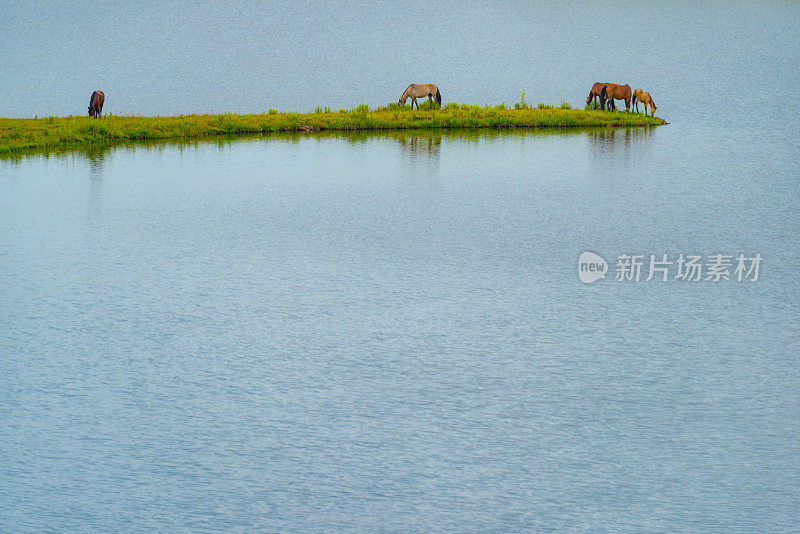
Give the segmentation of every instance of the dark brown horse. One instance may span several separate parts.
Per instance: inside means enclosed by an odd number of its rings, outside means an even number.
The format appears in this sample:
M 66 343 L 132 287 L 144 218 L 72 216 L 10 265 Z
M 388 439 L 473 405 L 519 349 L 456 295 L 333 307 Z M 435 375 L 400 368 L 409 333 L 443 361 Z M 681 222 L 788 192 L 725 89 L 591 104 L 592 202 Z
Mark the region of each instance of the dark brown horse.
M 93 117 L 100 118 L 102 114 L 102 110 L 104 102 L 104 93 L 98 90 L 93 92 L 91 96 L 89 105 L 88 109 L 88 113 L 89 117 Z
M 627 85 L 612 84 L 610 83 L 603 86 L 600 97 L 601 103 L 601 107 L 604 107 L 605 102 L 608 101 L 609 110 L 615 110 L 616 108 L 614 100 L 625 100 L 626 111 L 629 111 L 632 93 L 630 86 L 626 84 Z
M 586 105 L 589 105 L 594 99 L 595 107 L 596 109 L 596 104 L 597 100 L 601 95 L 601 91 L 603 86 L 608 84 L 608 82 L 596 82 L 592 87 L 586 101 Z

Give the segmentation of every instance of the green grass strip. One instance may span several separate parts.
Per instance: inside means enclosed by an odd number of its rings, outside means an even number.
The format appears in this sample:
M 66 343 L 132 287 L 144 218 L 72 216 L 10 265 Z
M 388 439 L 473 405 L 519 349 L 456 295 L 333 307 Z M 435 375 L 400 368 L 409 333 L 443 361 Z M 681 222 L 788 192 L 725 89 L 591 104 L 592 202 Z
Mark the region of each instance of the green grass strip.
M 558 107 L 542 105 L 509 110 L 504 105 L 483 107 L 475 105 L 451 103 L 440 109 L 431 109 L 426 101 L 418 111 L 407 106 L 399 109 L 395 103 L 372 110 L 363 104 L 351 110 L 331 111 L 327 108 L 318 108 L 312 113 L 278 112 L 272 109 L 263 114 L 186 115 L 162 117 L 116 116 L 108 115 L 99 120 L 78 116 L 25 119 L 12 119 L 0 118 L 0 154 L 38 149 L 68 147 L 72 145 L 103 144 L 134 140 L 154 139 L 188 139 L 224 135 L 335 130 L 343 131 L 410 129 L 483 128 L 553 128 L 653 126 L 666 123 L 662 119 L 635 113 L 572 109 L 567 106 Z

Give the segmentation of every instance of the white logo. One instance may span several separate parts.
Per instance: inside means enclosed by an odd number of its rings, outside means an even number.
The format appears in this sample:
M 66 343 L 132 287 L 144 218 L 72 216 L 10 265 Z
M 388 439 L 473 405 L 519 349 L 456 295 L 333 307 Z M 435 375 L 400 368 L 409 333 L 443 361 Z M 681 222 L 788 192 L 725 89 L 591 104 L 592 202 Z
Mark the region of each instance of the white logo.
M 616 282 L 649 282 L 653 280 L 664 282 L 675 280 L 683 282 L 733 282 L 740 283 L 746 281 L 755 282 L 759 280 L 763 258 L 759 253 L 748 257 L 744 254 L 725 254 L 717 253 L 704 256 L 700 254 L 623 254 L 618 255 L 612 270 L 612 280 Z M 606 277 L 609 271 L 609 265 L 601 256 L 587 251 L 580 255 L 578 263 L 578 272 L 580 280 L 584 283 L 589 284 Z
M 587 251 L 582 253 L 579 258 L 578 265 L 578 274 L 581 281 L 585 283 L 592 283 L 604 277 L 608 269 L 608 264 L 603 258 L 596 254 Z

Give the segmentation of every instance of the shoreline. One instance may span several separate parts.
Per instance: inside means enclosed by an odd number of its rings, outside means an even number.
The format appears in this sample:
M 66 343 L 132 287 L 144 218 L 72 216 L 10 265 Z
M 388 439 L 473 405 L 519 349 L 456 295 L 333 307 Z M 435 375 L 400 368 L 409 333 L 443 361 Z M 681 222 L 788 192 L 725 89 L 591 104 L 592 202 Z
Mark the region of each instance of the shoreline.
M 53 149 L 117 143 L 126 141 L 171 139 L 182 140 L 276 132 L 357 131 L 463 129 L 561 128 L 654 126 L 666 124 L 663 119 L 642 114 L 614 111 L 580 110 L 542 105 L 533 108 L 509 109 L 502 105 L 485 107 L 451 103 L 440 109 L 430 109 L 424 104 L 421 109 L 399 108 L 395 104 L 375 109 L 362 105 L 351 110 L 331 111 L 327 109 L 306 113 L 268 111 L 262 114 L 206 114 L 150 117 L 109 115 L 100 119 L 78 116 L 19 119 L 0 118 L 0 154 L 18 153 L 32 150 Z

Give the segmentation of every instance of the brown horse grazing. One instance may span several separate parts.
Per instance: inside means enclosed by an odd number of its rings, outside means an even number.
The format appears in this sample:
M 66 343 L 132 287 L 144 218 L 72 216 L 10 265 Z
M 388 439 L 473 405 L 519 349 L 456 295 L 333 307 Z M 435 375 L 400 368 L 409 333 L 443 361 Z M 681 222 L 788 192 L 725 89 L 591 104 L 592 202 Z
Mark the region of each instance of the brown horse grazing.
M 415 103 L 417 105 L 417 109 L 419 109 L 419 105 L 417 101 L 417 97 L 428 97 L 430 103 L 435 98 L 438 104 L 441 105 L 441 95 L 437 86 L 432 83 L 424 83 L 422 84 L 413 84 L 409 85 L 400 98 L 398 102 L 398 106 L 402 107 L 410 96 L 412 100 L 412 110 Z
M 625 100 L 626 111 L 629 111 L 631 101 L 632 93 L 629 85 L 607 84 L 601 89 L 601 107 L 607 99 L 609 110 L 615 110 L 616 108 L 614 100 Z
M 88 113 L 89 117 L 93 117 L 100 118 L 102 113 L 103 103 L 104 105 L 104 93 L 98 90 L 93 92 L 91 96 L 89 105 L 88 109 Z
M 638 88 L 633 91 L 633 97 L 632 99 L 635 110 L 638 114 L 638 106 L 639 102 L 642 102 L 644 106 L 644 113 L 647 114 L 648 105 L 650 105 L 651 114 L 653 117 L 656 109 L 657 109 L 655 104 L 652 98 L 649 93 L 645 92 L 642 89 Z
M 608 85 L 608 82 L 596 82 L 592 87 L 586 101 L 587 107 L 594 99 L 595 105 L 599 96 L 600 98 L 602 88 L 604 85 Z

